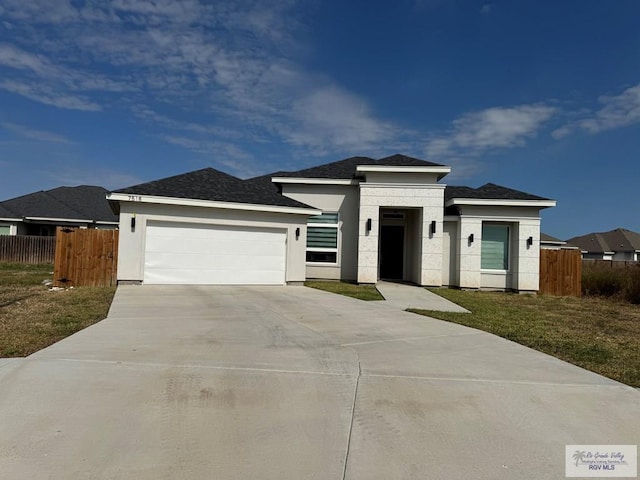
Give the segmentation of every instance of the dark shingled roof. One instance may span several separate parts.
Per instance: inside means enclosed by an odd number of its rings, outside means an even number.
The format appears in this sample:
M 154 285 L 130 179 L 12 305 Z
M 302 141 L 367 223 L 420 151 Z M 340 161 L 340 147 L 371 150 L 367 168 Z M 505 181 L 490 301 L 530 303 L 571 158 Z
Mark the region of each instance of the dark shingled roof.
M 11 218 L 33 217 L 75 219 L 87 221 L 118 222 L 118 216 L 114 214 L 110 208 L 106 199 L 107 190 L 98 186 L 88 186 L 84 185 L 75 187 L 60 187 L 52 190 L 36 192 L 4 201 L 0 203 L 0 216 Z
M 543 232 L 541 232 L 540 235 L 540 241 L 545 242 L 556 243 L 560 243 L 565 244 L 566 242 Z
M 581 248 L 581 250 L 595 253 L 612 252 L 633 252 L 640 249 L 640 234 L 623 228 L 619 228 L 614 230 L 606 232 L 591 233 L 569 239 L 568 242 Z
M 289 172 L 278 172 L 271 175 L 281 177 L 310 178 L 352 179 L 356 177 L 356 167 L 360 165 L 399 166 L 443 166 L 443 165 L 399 154 L 390 156 L 377 160 L 367 157 L 363 157 L 359 156 L 297 171 Z
M 0 218 L 18 218 L 17 215 L 16 215 L 7 209 L 5 208 L 0 204 Z
M 247 180 L 242 180 L 212 168 L 203 169 L 117 190 L 114 193 L 121 193 L 204 200 L 280 206 L 310 208 L 309 206 L 283 196 L 279 194 L 277 186 L 272 184 L 270 175 Z
M 447 201 L 456 198 L 481 199 L 519 200 L 549 200 L 549 199 L 535 195 L 505 187 L 491 183 L 488 183 L 478 188 L 474 188 L 463 186 L 447 186 L 445 189 L 445 200 Z
M 279 187 L 271 181 L 272 177 L 332 178 L 339 179 L 351 179 L 355 177 L 357 165 L 414 166 L 442 166 L 438 164 L 409 157 L 404 155 L 397 154 L 377 160 L 366 157 L 355 157 L 294 172 L 277 172 L 245 180 L 240 179 L 212 168 L 207 168 L 117 190 L 114 193 L 120 193 L 231 202 L 292 207 L 312 208 L 307 205 L 281 195 Z
M 443 165 L 397 154 L 377 160 L 367 157 L 353 157 L 331 163 L 292 172 L 277 172 L 245 180 L 240 179 L 212 168 L 207 168 L 117 190 L 114 193 L 122 193 L 228 202 L 309 208 L 309 206 L 281 195 L 279 187 L 270 180 L 274 177 L 313 178 L 324 179 L 356 179 L 356 167 L 360 165 L 395 166 L 443 166 Z M 489 183 L 477 189 L 457 186 L 446 187 L 445 198 L 507 199 L 532 200 L 548 200 L 541 197 Z

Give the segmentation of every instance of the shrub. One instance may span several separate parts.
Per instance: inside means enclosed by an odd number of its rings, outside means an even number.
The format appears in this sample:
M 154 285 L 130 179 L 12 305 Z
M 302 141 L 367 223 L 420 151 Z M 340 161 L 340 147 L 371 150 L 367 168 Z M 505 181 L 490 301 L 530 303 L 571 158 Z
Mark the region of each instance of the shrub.
M 582 291 L 585 296 L 598 296 L 611 297 L 620 295 L 624 288 L 624 270 L 596 264 L 594 265 L 583 266 L 582 279 Z
M 628 271 L 626 289 L 625 287 L 624 295 L 626 300 L 633 304 L 640 304 L 640 265 L 639 265 L 626 269 Z
M 616 297 L 634 304 L 640 304 L 640 265 L 634 265 L 623 268 L 616 267 L 606 264 L 583 264 L 582 281 L 582 295 L 589 296 Z

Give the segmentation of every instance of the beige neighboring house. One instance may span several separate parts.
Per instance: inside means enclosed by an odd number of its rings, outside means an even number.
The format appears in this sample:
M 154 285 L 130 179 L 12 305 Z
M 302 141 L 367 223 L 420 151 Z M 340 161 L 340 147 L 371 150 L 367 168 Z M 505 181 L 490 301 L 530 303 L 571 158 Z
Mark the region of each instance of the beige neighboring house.
M 108 199 L 120 219 L 118 279 L 121 283 L 170 284 L 296 284 L 313 278 L 375 283 L 380 279 L 405 281 L 424 286 L 453 286 L 471 289 L 483 288 L 535 292 L 539 285 L 540 211 L 556 205 L 556 201 L 493 184 L 476 188 L 445 185 L 442 180 L 451 171 L 450 167 L 398 154 L 380 159 L 356 157 L 293 172 L 280 172 L 245 180 L 208 168 L 110 192 Z
M 581 249 L 583 259 L 615 260 L 616 261 L 640 261 L 640 234 L 636 232 L 622 228 L 618 228 L 607 232 L 591 233 L 569 239 L 568 242 L 577 246 Z
M 540 249 L 563 250 L 579 250 L 579 247 L 576 246 L 552 236 L 541 232 L 540 237 Z

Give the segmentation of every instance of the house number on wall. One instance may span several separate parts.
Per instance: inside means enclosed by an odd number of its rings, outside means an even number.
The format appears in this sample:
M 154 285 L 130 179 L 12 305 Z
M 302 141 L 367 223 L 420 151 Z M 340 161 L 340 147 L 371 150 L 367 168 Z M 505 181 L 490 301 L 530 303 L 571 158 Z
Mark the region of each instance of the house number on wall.
M 128 197 L 129 201 L 136 202 L 140 202 L 141 200 L 141 196 L 133 195 L 129 195 Z

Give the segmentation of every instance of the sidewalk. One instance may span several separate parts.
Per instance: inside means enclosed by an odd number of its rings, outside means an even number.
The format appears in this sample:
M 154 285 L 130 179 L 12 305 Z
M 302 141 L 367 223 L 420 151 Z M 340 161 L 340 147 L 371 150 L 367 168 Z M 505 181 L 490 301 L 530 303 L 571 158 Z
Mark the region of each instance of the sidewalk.
M 406 284 L 395 283 L 380 281 L 375 285 L 378 290 L 386 300 L 387 305 L 394 306 L 403 310 L 410 308 L 438 311 L 469 313 L 469 311 L 460 306 L 429 291 L 424 288 Z

